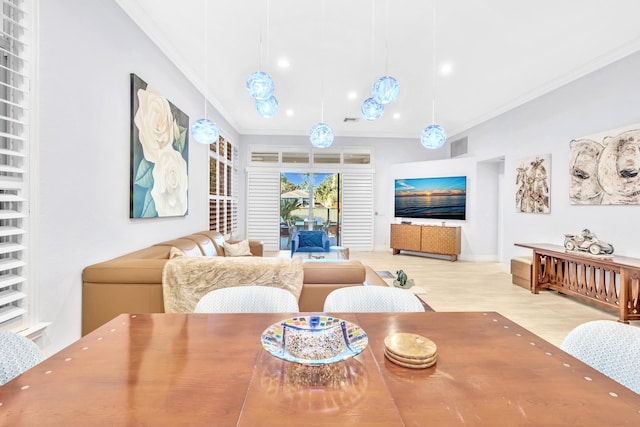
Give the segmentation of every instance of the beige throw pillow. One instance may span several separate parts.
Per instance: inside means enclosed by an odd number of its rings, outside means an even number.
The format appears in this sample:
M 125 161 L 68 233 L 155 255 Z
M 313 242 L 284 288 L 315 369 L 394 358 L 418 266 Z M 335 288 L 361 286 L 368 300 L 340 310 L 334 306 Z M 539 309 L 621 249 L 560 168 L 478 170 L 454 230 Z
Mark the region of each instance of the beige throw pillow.
M 170 259 L 177 258 L 177 257 L 181 257 L 185 256 L 185 253 L 180 249 L 175 247 L 171 247 L 169 260 Z
M 225 242 L 224 247 L 225 257 L 253 256 L 250 249 L 248 240 L 243 240 L 233 244 Z

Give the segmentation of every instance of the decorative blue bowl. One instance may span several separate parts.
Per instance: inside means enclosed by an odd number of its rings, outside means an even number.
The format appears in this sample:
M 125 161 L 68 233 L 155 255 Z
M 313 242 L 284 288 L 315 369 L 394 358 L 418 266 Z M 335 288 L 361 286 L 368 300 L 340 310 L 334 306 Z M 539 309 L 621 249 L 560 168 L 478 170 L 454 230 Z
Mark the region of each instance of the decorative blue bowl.
M 284 360 L 309 365 L 319 365 L 338 362 L 355 356 L 364 350 L 368 343 L 367 335 L 359 326 L 347 321 L 330 316 L 300 316 L 287 319 L 272 325 L 263 332 L 261 339 L 263 348 L 274 356 Z

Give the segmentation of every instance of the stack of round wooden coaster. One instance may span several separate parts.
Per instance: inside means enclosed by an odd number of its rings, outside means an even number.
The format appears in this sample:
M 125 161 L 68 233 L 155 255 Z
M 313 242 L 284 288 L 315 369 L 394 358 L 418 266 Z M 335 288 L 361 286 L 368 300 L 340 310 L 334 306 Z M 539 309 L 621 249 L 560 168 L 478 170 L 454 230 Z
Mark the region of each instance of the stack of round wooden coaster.
M 384 354 L 390 361 L 400 366 L 415 369 L 421 369 L 433 366 L 436 362 L 437 358 L 437 347 L 435 343 L 426 337 L 417 334 L 409 333 L 395 333 L 388 336 L 384 339 L 385 349 Z

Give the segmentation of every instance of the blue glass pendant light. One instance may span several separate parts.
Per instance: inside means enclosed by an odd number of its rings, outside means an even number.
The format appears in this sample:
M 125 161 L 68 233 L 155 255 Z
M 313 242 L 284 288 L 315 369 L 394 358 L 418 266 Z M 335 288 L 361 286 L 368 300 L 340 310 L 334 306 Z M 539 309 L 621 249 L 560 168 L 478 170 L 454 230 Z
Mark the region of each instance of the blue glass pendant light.
M 326 148 L 332 145 L 334 138 L 334 130 L 327 124 L 322 122 L 313 126 L 310 131 L 310 141 L 313 146 L 317 148 Z
M 277 100 L 275 96 L 271 96 L 271 97 L 265 100 L 256 100 L 256 109 L 259 114 L 263 117 L 268 118 L 273 117 L 278 111 L 279 105 Z
M 364 119 L 371 121 L 379 119 L 382 115 L 384 111 L 384 106 L 376 101 L 376 100 L 372 98 L 367 98 L 363 103 L 361 107 L 361 114 Z
M 246 82 L 246 87 L 250 95 L 256 102 L 255 107 L 260 116 L 267 118 L 273 117 L 278 111 L 279 105 L 277 99 L 273 96 L 275 87 L 272 77 L 267 73 L 263 71 L 257 71 L 250 74 Z M 262 31 L 260 37 L 260 70 L 262 67 Z M 269 26 L 270 6 L 267 0 L 267 29 Z
M 390 76 L 384 76 L 379 79 L 374 83 L 372 91 L 372 97 L 380 104 L 385 105 L 396 101 L 399 95 L 400 88 L 399 84 L 396 79 Z
M 428 149 L 436 149 L 441 148 L 445 144 L 446 140 L 446 133 L 444 129 L 439 125 L 429 125 L 422 132 L 420 141 L 423 146 Z
M 274 90 L 274 83 L 270 75 L 265 72 L 261 71 L 257 71 L 250 75 L 246 82 L 246 87 L 251 97 L 258 101 L 259 100 L 266 100 L 270 98 L 273 94 Z
M 324 61 L 321 70 L 321 80 L 320 84 L 321 100 L 321 121 L 310 128 L 309 139 L 312 145 L 317 148 L 327 148 L 333 144 L 335 135 L 333 129 L 328 124 L 324 123 Z M 325 34 L 325 0 L 322 0 L 322 43 L 324 46 Z
M 428 149 L 440 149 L 446 142 L 446 131 L 439 125 L 435 124 L 435 94 L 434 94 L 432 100 L 432 125 L 425 127 L 421 134 L 420 141 L 423 146 Z M 436 1 L 434 0 L 433 7 L 433 21 L 432 26 L 433 30 L 432 39 L 432 76 L 431 89 L 433 94 L 435 91 L 436 57 L 435 59 L 436 45 L 435 41 L 436 37 Z
M 191 134 L 195 141 L 202 144 L 210 144 L 217 143 L 219 139 L 219 129 L 215 123 L 209 119 L 204 118 L 196 121 L 192 126 L 191 130 Z

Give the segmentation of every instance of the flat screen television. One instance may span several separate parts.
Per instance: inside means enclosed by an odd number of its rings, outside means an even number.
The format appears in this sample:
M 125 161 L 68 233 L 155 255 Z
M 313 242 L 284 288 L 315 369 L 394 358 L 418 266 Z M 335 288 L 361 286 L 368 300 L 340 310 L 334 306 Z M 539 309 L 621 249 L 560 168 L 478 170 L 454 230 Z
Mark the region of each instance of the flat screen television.
M 395 179 L 395 218 L 413 218 L 455 220 L 466 220 L 466 176 L 455 176 L 453 177 Z

